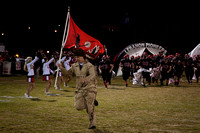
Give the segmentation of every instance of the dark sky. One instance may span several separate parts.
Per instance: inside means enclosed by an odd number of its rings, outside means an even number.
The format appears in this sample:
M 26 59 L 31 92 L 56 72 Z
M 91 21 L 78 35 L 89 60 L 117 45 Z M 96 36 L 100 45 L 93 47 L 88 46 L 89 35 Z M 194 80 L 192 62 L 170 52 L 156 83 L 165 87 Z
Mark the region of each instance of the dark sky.
M 144 42 L 148 42 L 160 45 L 166 48 L 172 54 L 177 52 L 184 53 L 190 52 L 200 41 L 200 25 L 198 4 L 185 2 L 180 3 L 168 2 L 163 1 L 159 3 L 155 2 L 148 2 L 142 1 L 138 2 L 130 1 L 129 2 L 123 1 L 102 1 L 91 1 L 61 0 L 47 1 L 41 2 L 41 0 L 15 1 L 11 0 L 7 0 L 3 2 L 0 2 L 0 32 L 4 32 L 6 35 L 0 37 L 0 42 L 5 43 L 7 49 L 8 49 L 12 52 L 31 52 L 38 48 L 59 50 L 60 48 L 68 6 L 71 6 L 71 15 L 77 25 L 84 31 L 95 38 L 99 39 L 101 43 L 107 46 L 109 54 L 114 55 L 121 51 L 126 46 L 133 43 Z M 109 32 L 109 27 L 113 27 L 115 28 L 113 32 Z M 32 30 L 27 30 L 29 25 Z M 57 34 L 53 31 L 57 29 Z

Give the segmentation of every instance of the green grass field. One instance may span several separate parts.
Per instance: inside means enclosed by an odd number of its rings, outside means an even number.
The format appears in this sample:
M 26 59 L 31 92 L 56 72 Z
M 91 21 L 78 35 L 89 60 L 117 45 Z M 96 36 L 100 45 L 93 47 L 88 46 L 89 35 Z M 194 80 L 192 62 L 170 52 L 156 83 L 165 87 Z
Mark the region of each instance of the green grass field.
M 181 132 L 192 132 L 196 133 L 200 132 L 200 85 L 196 83 L 189 85 L 186 81 L 181 83 L 180 86 L 176 87 L 172 85 L 166 86 L 153 85 L 145 87 L 129 84 L 129 87 L 125 87 L 125 84 L 121 77 L 112 78 L 112 85 L 109 86 L 109 89 L 105 89 L 101 79 L 98 76 L 98 92 L 97 99 L 99 102 L 99 106 L 95 108 L 97 117 L 97 129 L 93 130 L 87 129 L 89 121 L 86 111 L 77 111 L 74 107 L 74 97 L 75 83 L 74 78 L 69 84 L 70 87 L 63 87 L 61 91 L 56 90 L 52 87 L 50 91 L 55 94 L 61 94 L 57 96 L 49 96 L 44 94 L 45 82 L 43 82 L 41 78 L 36 80 L 36 87 L 31 94 L 34 97 L 38 97 L 38 99 L 25 99 L 24 94 L 27 90 L 28 85 L 26 81 L 26 76 L 12 76 L 8 77 L 0 77 L 0 132 L 33 133 L 39 132 L 43 133 L 50 132 L 54 133 L 57 132 L 78 132 L 82 133 L 86 132 L 111 133 L 120 132 L 118 133 L 129 132 Z

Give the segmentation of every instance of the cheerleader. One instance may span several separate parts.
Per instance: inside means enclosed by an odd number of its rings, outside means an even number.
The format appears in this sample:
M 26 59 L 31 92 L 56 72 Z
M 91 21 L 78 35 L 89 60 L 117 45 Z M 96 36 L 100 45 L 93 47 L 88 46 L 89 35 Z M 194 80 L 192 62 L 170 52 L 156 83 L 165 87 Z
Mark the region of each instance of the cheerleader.
M 54 60 L 54 58 L 51 58 L 49 61 L 48 58 L 44 58 L 43 61 L 44 61 L 43 68 L 43 80 L 46 81 L 45 95 L 46 93 L 47 95 L 50 94 L 49 90 L 53 82 L 51 78 L 50 73 L 55 73 L 50 69 L 49 64 L 52 63 Z
M 35 84 L 34 73 L 34 63 L 39 59 L 36 55 L 34 60 L 32 60 L 32 57 L 27 57 L 25 61 L 24 69 L 27 73 L 28 71 L 27 77 L 27 81 L 29 86 L 28 89 L 27 93 L 25 93 L 25 97 L 28 98 L 32 98 L 34 97 L 30 96 L 30 92 L 35 88 Z
M 55 89 L 63 90 L 60 88 L 60 86 L 63 82 L 64 81 L 63 76 L 59 68 L 58 71 L 58 76 L 57 87 L 56 85 Z M 62 57 L 62 59 L 60 61 L 61 62 L 63 63 L 66 58 L 66 56 Z M 59 59 L 56 63 L 56 68 L 58 64 L 59 63 Z
M 64 66 L 67 71 L 71 68 L 70 64 L 71 58 L 70 56 L 67 60 L 67 57 L 64 62 Z M 71 78 L 70 77 L 66 77 L 66 79 L 64 83 L 64 87 L 70 87 L 66 84 L 70 81 Z

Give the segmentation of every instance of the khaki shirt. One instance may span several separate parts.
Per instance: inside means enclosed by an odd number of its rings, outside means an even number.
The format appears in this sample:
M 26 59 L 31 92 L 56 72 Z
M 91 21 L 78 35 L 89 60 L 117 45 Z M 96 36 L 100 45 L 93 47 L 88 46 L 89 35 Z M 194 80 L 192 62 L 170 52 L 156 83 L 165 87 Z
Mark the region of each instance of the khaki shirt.
M 89 62 L 85 61 L 83 65 L 81 71 L 80 68 L 79 63 L 76 63 L 72 64 L 71 68 L 67 71 L 65 68 L 61 68 L 61 71 L 64 76 L 70 76 L 70 77 L 74 75 L 76 76 L 76 85 L 77 91 L 85 90 L 93 92 L 95 92 L 96 94 L 97 90 L 97 78 L 94 65 L 93 65 Z M 85 83 L 82 84 L 79 79 L 81 77 L 83 77 L 85 79 Z

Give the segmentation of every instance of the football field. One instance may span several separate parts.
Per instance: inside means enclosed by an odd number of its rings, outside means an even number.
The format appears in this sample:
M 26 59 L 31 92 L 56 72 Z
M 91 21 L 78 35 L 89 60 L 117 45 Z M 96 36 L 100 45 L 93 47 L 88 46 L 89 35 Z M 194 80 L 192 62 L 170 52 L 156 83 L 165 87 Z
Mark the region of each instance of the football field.
M 10 76 L 6 77 L 0 77 L 0 132 L 7 133 L 13 132 L 14 133 L 45 133 L 53 133 L 57 132 L 64 133 L 68 133 L 78 132 L 82 133 L 86 132 L 97 133 L 103 133 L 144 132 L 173 132 L 178 133 L 189 132 L 196 133 L 200 132 L 200 83 L 187 84 L 185 77 L 178 87 L 174 86 L 175 85 L 163 86 L 153 84 L 149 86 L 145 87 L 133 85 L 129 82 L 129 87 L 125 87 L 125 83 L 122 79 L 122 77 L 117 77 L 112 80 L 112 85 L 109 85 L 109 90 L 104 87 L 102 79 L 98 78 L 98 90 L 97 99 L 99 103 L 99 106 L 95 107 L 97 129 L 92 130 L 87 129 L 89 123 L 87 114 L 85 110 L 81 111 L 77 111 L 74 106 L 74 101 L 75 79 L 73 79 L 69 84 L 70 87 L 62 87 L 63 91 L 55 90 L 52 85 L 50 91 L 53 95 L 47 95 L 44 93 L 45 83 L 41 78 L 35 80 L 35 89 L 31 92 L 31 96 L 39 98 L 29 99 L 25 98 L 24 94 L 27 90 L 28 85 L 26 81 L 26 76 Z

